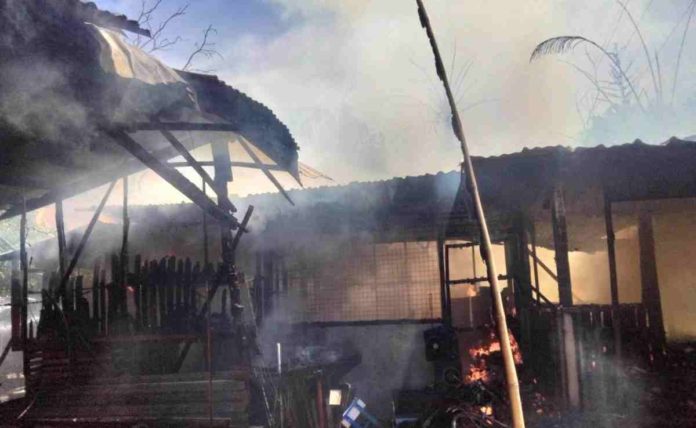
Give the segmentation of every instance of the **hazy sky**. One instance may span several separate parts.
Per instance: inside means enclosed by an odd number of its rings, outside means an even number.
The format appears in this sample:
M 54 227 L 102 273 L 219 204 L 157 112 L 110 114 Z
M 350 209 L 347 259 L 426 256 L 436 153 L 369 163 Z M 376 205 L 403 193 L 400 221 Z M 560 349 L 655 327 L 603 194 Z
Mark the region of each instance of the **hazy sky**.
M 380 179 L 456 168 L 461 156 L 451 131 L 443 91 L 436 77 L 429 45 L 417 19 L 415 0 L 330 0 L 203 0 L 190 2 L 187 13 L 172 24 L 168 36 L 181 35 L 181 43 L 157 55 L 172 67 L 180 67 L 209 23 L 218 31 L 213 38 L 221 57 L 201 58 L 194 66 L 208 70 L 272 108 L 290 129 L 301 148 L 300 160 L 334 177 L 339 182 Z M 598 79 L 611 80 L 606 59 L 595 50 L 580 48 L 570 54 L 545 58 L 529 64 L 529 56 L 536 43 L 557 35 L 583 35 L 619 52 L 634 82 L 651 97 L 650 75 L 641 44 L 629 20 L 616 0 L 561 1 L 547 0 L 427 0 L 427 6 L 456 93 L 472 152 L 478 155 L 495 155 L 534 146 L 577 145 L 595 93 L 585 77 L 563 61 L 572 61 L 589 70 L 591 61 L 598 63 Z M 672 72 L 690 0 L 625 0 L 625 4 L 640 27 L 651 56 L 659 55 L 667 93 L 671 90 Z M 695 134 L 688 129 L 658 129 L 643 136 L 628 125 L 603 144 L 610 145 L 641 139 L 656 143 L 675 135 Z M 678 96 L 693 93 L 693 37 L 689 36 L 684 47 Z M 98 0 L 99 7 L 137 17 L 141 0 Z M 159 17 L 164 18 L 186 0 L 163 0 Z

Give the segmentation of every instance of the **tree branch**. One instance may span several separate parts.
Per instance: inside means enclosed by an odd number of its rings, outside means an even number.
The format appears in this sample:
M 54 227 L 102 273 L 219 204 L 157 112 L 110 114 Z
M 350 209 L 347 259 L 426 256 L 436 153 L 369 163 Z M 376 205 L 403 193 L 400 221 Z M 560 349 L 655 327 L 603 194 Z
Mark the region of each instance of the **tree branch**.
M 222 59 L 222 55 L 218 51 L 214 49 L 215 43 L 209 41 L 209 36 L 212 34 L 216 34 L 217 30 L 212 27 L 212 25 L 209 25 L 204 32 L 203 37 L 201 43 L 196 43 L 196 49 L 191 53 L 182 69 L 185 71 L 189 70 L 196 56 L 202 55 L 209 59 L 216 56 Z

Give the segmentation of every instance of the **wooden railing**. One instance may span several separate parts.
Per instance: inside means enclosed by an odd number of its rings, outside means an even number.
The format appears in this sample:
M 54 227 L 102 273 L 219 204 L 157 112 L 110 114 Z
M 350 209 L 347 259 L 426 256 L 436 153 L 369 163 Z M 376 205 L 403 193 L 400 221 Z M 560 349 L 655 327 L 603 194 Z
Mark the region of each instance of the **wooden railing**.
M 63 291 L 57 288 L 61 278 L 55 273 L 50 277 L 48 288 L 45 292 L 41 319 L 37 332 L 37 337 L 48 331 L 62 328 L 63 314 L 71 326 L 78 326 L 91 337 L 144 333 L 184 334 L 194 332 L 197 312 L 206 296 L 206 283 L 216 281 L 217 272 L 211 263 L 204 267 L 187 259 L 178 259 L 174 257 L 165 257 L 158 260 L 144 260 L 137 255 L 129 269 L 121 269 L 119 256 L 111 256 L 109 265 L 97 262 L 94 266 L 89 289 L 85 285 L 85 276 L 79 275 L 72 277 Z M 222 291 L 222 302 L 226 306 L 227 289 Z M 62 310 L 62 314 L 58 313 L 58 302 Z M 221 314 L 225 312 L 227 308 L 221 308 Z

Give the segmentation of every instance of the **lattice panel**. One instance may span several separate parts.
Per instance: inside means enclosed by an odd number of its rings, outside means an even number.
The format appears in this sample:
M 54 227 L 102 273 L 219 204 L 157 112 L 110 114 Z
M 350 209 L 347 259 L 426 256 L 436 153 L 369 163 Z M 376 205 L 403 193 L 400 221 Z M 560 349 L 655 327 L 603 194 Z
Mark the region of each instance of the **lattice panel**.
M 440 302 L 440 283 L 438 265 L 437 244 L 433 242 L 403 242 L 395 243 L 355 246 L 346 252 L 324 263 L 316 269 L 289 270 L 289 294 L 278 300 L 279 305 L 287 307 L 281 309 L 293 322 L 322 322 L 437 319 L 441 317 Z

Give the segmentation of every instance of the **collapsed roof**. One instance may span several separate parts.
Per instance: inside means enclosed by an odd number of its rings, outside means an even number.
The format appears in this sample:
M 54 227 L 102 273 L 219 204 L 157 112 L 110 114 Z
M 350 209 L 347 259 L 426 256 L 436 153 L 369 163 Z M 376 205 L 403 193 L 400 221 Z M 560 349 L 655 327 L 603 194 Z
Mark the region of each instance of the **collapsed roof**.
M 218 141 L 227 142 L 242 138 L 264 156 L 262 162 L 298 177 L 297 146 L 286 126 L 268 108 L 214 77 L 174 70 L 123 40 L 121 29 L 147 35 L 134 21 L 99 10 L 92 4 L 74 0 L 8 0 L 0 4 L 0 154 L 0 217 L 6 218 L 19 213 L 24 199 L 28 209 L 33 209 L 96 187 L 146 168 L 112 139 L 114 132 L 125 132 L 158 160 L 163 162 L 179 154 L 160 133 L 164 127 L 188 149 Z

